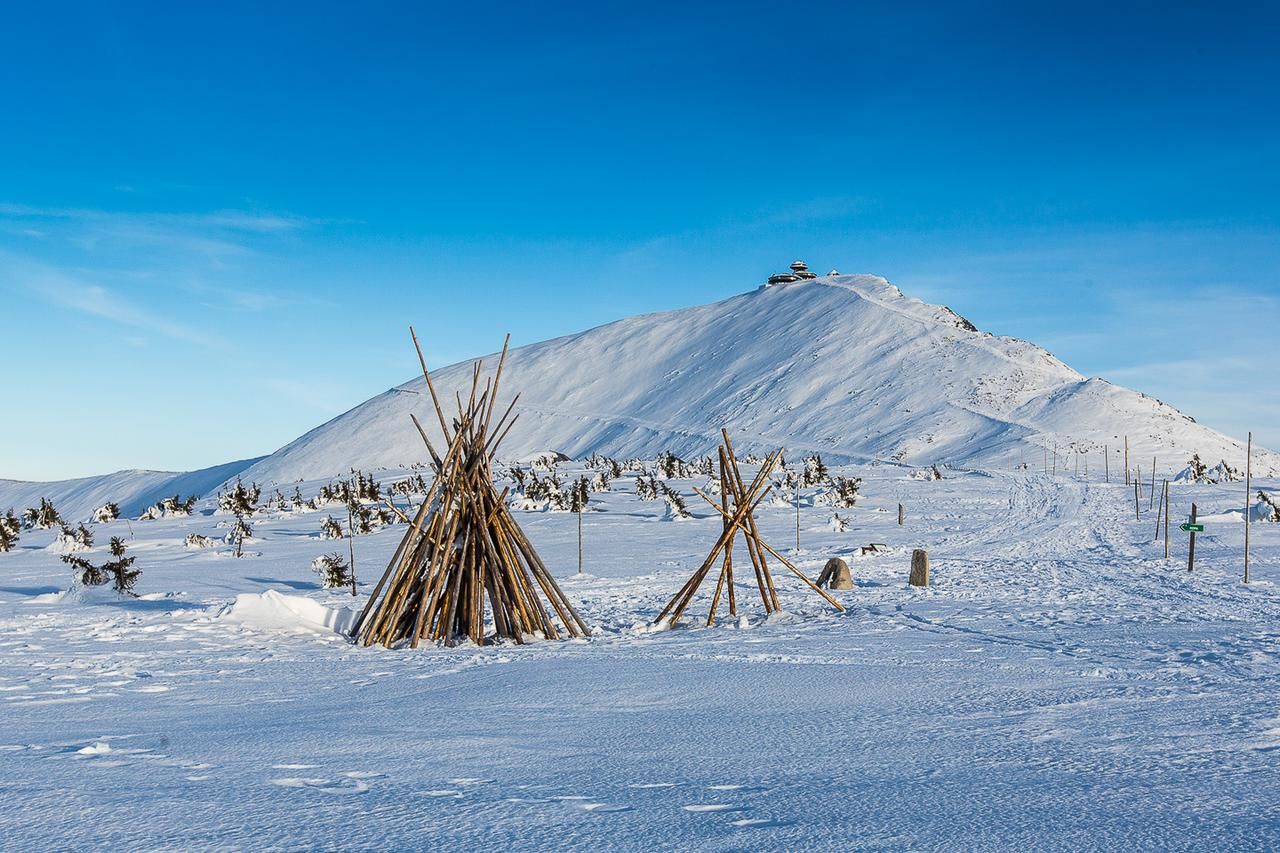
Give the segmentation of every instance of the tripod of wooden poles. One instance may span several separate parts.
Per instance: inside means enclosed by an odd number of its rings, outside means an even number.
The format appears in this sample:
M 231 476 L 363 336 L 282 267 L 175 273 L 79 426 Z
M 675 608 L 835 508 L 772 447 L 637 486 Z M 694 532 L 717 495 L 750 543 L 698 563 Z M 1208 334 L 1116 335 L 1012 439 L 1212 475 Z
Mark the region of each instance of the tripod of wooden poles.
M 441 457 L 415 416 L 411 416 L 431 456 L 436 478 L 350 634 L 365 647 L 377 643 L 389 647 L 407 640 L 415 649 L 422 639 L 451 645 L 468 639 L 479 646 L 485 639 L 486 597 L 496 636 L 521 644 L 533 639 L 587 636 L 591 631 L 569 603 L 506 505 L 507 489 L 497 495 L 492 470 L 494 454 L 518 416 L 511 417 L 518 393 L 494 426 L 492 420 L 507 349 L 505 342 L 495 375 L 480 385 L 482 362 L 475 362 L 469 399 L 456 395 L 458 415 L 447 422 L 412 327 L 411 334 L 447 447 Z M 539 590 L 558 618 L 559 628 L 539 596 Z
M 839 611 L 843 612 L 845 608 L 766 542 L 760 534 L 753 513 L 772 488 L 769 478 L 784 451 L 780 448 L 768 457 L 749 486 L 744 483 L 727 430 L 722 429 L 723 445 L 719 448 L 720 502 L 716 501 L 698 489 L 693 489 L 723 517 L 722 533 L 704 562 L 669 602 L 655 620 L 655 625 L 667 619 L 672 626 L 680 619 L 715 564 L 720 560 L 720 572 L 706 624 L 712 625 L 723 593 L 726 589 L 730 615 L 737 616 L 737 606 L 733 575 L 733 543 L 739 532 L 745 541 L 759 591 L 766 613 L 778 611 L 781 607 L 766 557 L 766 552 L 774 557 Z

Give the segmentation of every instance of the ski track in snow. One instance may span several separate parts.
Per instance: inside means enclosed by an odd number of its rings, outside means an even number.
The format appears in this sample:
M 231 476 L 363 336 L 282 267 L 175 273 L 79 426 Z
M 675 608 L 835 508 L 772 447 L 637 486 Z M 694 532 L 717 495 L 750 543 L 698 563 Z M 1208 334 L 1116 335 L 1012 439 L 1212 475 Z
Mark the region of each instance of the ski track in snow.
M 1174 558 L 1166 563 L 1145 498 L 1139 522 L 1125 486 L 1024 474 L 959 474 L 939 482 L 914 481 L 892 466 L 845 470 L 866 479 L 848 533 L 828 530 L 829 508 L 802 509 L 804 551 L 794 554 L 794 512 L 767 506 L 758 515 L 766 538 L 813 576 L 832 554 L 849 559 L 857 588 L 837 594 L 849 611 L 838 615 L 775 565 L 784 612 L 765 620 L 753 587 L 738 578 L 739 620 L 722 611 L 714 627 L 704 627 L 709 583 L 680 628 L 654 632 L 647 624 L 701 560 L 720 523 L 706 514 L 684 524 L 660 521 L 660 504 L 636 500 L 628 475 L 584 517 L 588 574 L 576 575 L 575 519 L 569 514 L 521 513 L 518 518 L 596 633 L 589 640 L 412 651 L 356 648 L 334 633 L 272 631 L 226 617 L 236 594 L 275 589 L 335 608 L 353 606 L 350 595 L 316 589 L 310 559 L 341 544 L 311 539 L 325 511 L 258 518 L 253 558 L 183 549 L 185 532 L 213 533 L 216 517 L 133 522 L 143 593 L 174 593 L 137 601 L 56 599 L 68 573 L 47 546 L 52 532 L 25 532 L 18 551 L 0 558 L 0 784 L 10 808 L 0 811 L 0 837 L 10 849 L 388 849 L 1046 849 L 1266 849 L 1280 844 L 1280 712 L 1274 695 L 1280 668 L 1280 525 L 1255 527 L 1254 585 L 1237 583 L 1240 525 L 1216 524 L 1199 540 L 1197 572 L 1185 572 L 1185 541 L 1175 526 L 1193 499 L 1207 516 L 1240 506 L 1242 485 L 1174 489 Z M 362 602 L 404 527 L 356 539 Z M 905 582 L 912 547 L 929 548 L 935 585 L 915 590 Z M 887 554 L 855 556 L 866 542 L 887 542 Z M 127 529 L 123 521 L 99 527 L 98 540 Z M 899 499 L 906 503 L 908 524 L 895 524 Z

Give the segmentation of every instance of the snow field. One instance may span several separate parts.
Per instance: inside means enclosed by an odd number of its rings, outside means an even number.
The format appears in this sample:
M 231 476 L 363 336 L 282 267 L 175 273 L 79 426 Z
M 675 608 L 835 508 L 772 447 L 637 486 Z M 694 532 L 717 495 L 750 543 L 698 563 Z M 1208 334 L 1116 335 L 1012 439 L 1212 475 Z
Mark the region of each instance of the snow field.
M 1173 558 L 1166 563 L 1145 498 L 1140 522 L 1124 485 L 1002 472 L 949 472 L 943 481 L 914 481 L 908 469 L 885 465 L 832 469 L 866 480 L 846 533 L 829 529 L 830 507 L 801 507 L 803 552 L 794 554 L 794 510 L 766 505 L 757 516 L 769 542 L 814 577 L 830 555 L 849 560 L 857 588 L 834 594 L 849 610 L 839 615 L 779 566 L 774 571 L 785 611 L 766 620 L 748 573 L 737 572 L 741 617 L 701 627 L 714 586 L 708 582 L 681 628 L 657 632 L 647 624 L 704 557 L 720 527 L 689 487 L 703 481 L 672 481 L 696 515 L 690 522 L 662 521 L 664 503 L 637 500 L 629 474 L 594 499 L 584 522 L 587 573 L 576 576 L 576 519 L 569 513 L 522 512 L 517 517 L 596 635 L 581 641 L 409 651 L 355 648 L 333 630 L 365 596 L 405 528 L 401 524 L 355 539 L 361 596 L 321 589 L 310 560 L 346 544 L 316 539 L 324 511 L 256 517 L 249 558 L 182 546 L 187 533 L 218 534 L 213 515 L 96 525 L 97 549 L 132 526 L 143 598 L 125 601 L 97 590 L 65 594 L 70 574 L 50 548 L 56 531 L 24 532 L 17 551 L 0 556 L 0 787 L 0 835 L 12 849 L 700 849 L 1267 849 L 1280 843 L 1280 715 L 1275 688 L 1280 671 L 1280 525 L 1254 525 L 1253 584 L 1239 584 L 1244 484 L 1173 487 Z M 1185 572 L 1185 536 L 1175 529 L 1193 499 L 1210 523 L 1197 541 L 1197 572 Z M 905 584 L 911 547 L 930 550 L 934 586 L 917 590 Z M 869 541 L 887 543 L 887 554 L 857 556 Z M 896 525 L 897 502 L 907 505 L 906 526 Z

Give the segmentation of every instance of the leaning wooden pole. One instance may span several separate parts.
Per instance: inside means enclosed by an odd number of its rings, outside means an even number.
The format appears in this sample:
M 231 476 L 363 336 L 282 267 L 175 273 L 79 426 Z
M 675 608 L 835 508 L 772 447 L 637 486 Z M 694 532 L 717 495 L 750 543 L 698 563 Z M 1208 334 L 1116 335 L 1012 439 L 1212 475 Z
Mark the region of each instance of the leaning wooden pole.
M 1246 463 L 1246 499 L 1244 507 L 1245 522 L 1244 539 L 1244 567 L 1243 582 L 1247 584 L 1250 580 L 1249 572 L 1250 544 L 1251 487 L 1251 462 L 1252 432 L 1248 432 Z

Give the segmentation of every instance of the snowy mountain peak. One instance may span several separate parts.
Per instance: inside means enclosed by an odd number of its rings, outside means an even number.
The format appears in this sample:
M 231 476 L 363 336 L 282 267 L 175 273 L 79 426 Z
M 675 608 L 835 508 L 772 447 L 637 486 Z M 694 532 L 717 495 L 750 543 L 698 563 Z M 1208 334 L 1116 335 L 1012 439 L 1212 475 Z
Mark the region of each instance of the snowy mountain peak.
M 785 445 L 792 454 L 819 452 L 836 461 L 898 460 L 904 463 L 1003 466 L 1040 460 L 1042 448 L 1100 453 L 1105 445 L 1116 449 L 1128 434 L 1134 458 L 1162 457 L 1168 467 L 1181 467 L 1193 452 L 1239 465 L 1244 446 L 1145 396 L 1096 379 L 1088 380 L 1044 350 L 1025 341 L 984 333 L 951 309 L 910 297 L 879 275 L 810 276 L 769 284 L 712 304 L 627 318 L 572 335 L 512 349 L 503 382 L 505 396 L 520 391 L 519 421 L 501 450 L 506 459 L 554 449 L 578 458 L 592 453 L 651 457 L 665 450 L 692 456 L 710 451 L 722 426 L 729 426 L 745 451 Z M 243 475 L 264 482 L 326 477 L 352 468 L 397 467 L 424 460 L 424 450 L 408 414 L 426 415 L 430 403 L 422 377 L 415 377 L 321 426 L 254 465 Z M 471 361 L 432 372 L 437 387 L 448 399 L 470 383 Z M 1280 471 L 1280 458 L 1263 450 L 1257 461 Z M 497 355 L 484 360 L 491 370 Z

